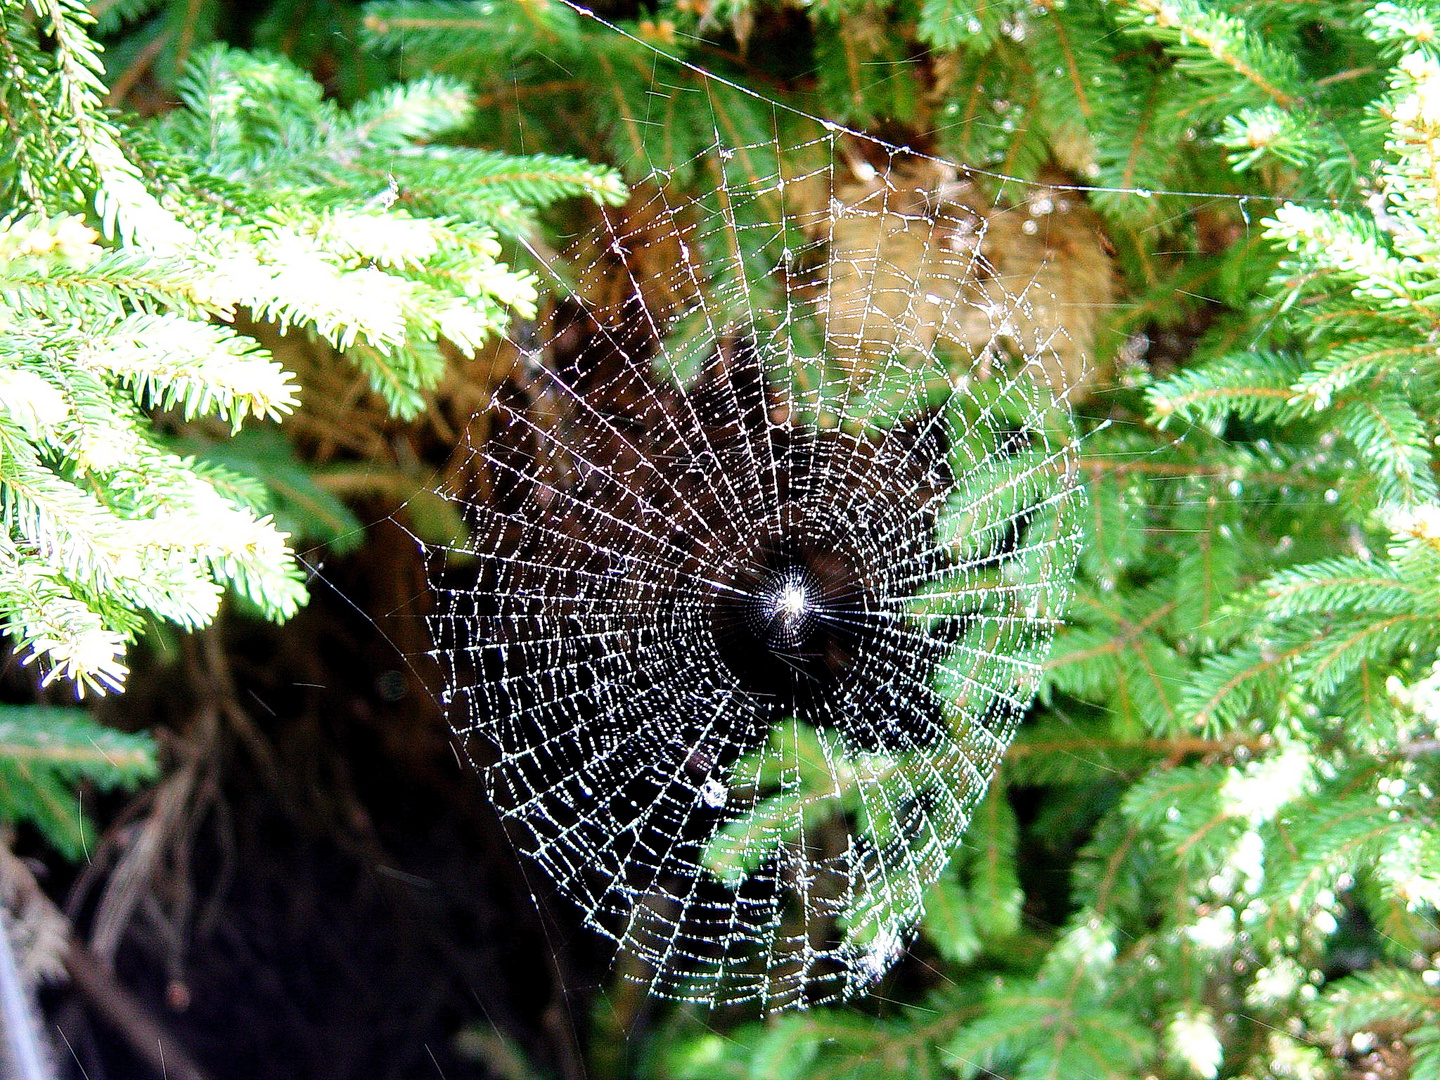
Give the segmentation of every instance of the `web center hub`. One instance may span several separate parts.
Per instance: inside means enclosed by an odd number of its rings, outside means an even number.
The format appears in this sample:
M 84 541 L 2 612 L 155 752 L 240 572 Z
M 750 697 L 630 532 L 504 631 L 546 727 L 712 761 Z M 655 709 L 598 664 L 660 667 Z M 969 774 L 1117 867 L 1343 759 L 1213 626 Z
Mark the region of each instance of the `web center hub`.
M 823 615 L 824 600 L 821 584 L 816 576 L 803 565 L 791 565 L 777 572 L 770 572 L 762 579 L 747 608 L 746 621 L 749 630 L 773 650 L 792 650 L 803 646 L 814 630 L 817 619 Z

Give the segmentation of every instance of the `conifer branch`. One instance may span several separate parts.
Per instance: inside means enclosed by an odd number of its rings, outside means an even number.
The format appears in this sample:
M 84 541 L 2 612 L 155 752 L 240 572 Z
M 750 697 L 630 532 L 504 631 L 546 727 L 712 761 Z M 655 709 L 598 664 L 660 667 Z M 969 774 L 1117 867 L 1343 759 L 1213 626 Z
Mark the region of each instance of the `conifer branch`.
M 1299 103 L 1294 89 L 1295 65 L 1290 56 L 1268 47 L 1239 19 L 1207 10 L 1198 0 L 1127 0 L 1127 4 L 1141 15 L 1141 24 L 1168 43 L 1172 52 L 1194 69 L 1203 71 L 1208 63 L 1218 62 L 1283 109 L 1291 109 Z
M 572 194 L 614 201 L 623 193 L 615 173 L 555 157 L 516 159 L 457 148 L 431 151 L 417 143 L 466 122 L 473 112 L 465 86 L 437 77 L 383 90 L 345 114 L 325 101 L 317 84 L 285 62 L 214 48 L 202 51 L 180 84 L 186 106 L 122 143 L 116 125 L 102 113 L 99 52 L 85 32 L 90 16 L 70 0 L 36 1 L 56 48 L 48 56 L 27 39 L 35 28 L 6 21 L 0 39 L 37 84 L 59 87 L 53 110 L 9 115 L 22 144 L 36 132 L 71 147 L 43 163 L 27 159 L 13 183 L 40 198 L 52 190 L 88 191 L 112 243 L 106 244 L 62 198 L 43 213 L 18 214 L 0 205 L 0 407 L 0 506 L 8 536 L 0 609 L 26 657 L 94 692 L 118 688 L 126 672 L 119 658 L 143 611 L 193 629 L 213 619 L 227 585 L 272 619 L 288 618 L 305 599 L 304 580 L 272 518 L 211 482 L 219 476 L 155 446 L 137 406 L 219 418 L 238 431 L 248 418 L 279 420 L 297 404 L 295 381 L 258 343 L 225 325 L 239 309 L 279 325 L 310 328 L 353 357 L 397 414 L 414 415 L 444 366 L 435 343 L 443 337 L 467 352 L 504 327 L 512 313 L 534 313 L 534 279 L 499 262 L 500 244 L 486 222 L 419 216 L 376 201 L 375 161 L 386 153 L 403 179 L 409 161 L 431 185 L 430 203 L 444 215 L 446 195 L 485 178 L 490 202 L 469 200 L 470 210 L 499 205 L 514 229 L 533 206 Z M 131 141 L 145 146 L 147 173 L 126 155 Z M 53 182 L 32 184 L 25 173 L 44 167 L 57 174 Z M 149 183 L 169 184 L 163 207 Z

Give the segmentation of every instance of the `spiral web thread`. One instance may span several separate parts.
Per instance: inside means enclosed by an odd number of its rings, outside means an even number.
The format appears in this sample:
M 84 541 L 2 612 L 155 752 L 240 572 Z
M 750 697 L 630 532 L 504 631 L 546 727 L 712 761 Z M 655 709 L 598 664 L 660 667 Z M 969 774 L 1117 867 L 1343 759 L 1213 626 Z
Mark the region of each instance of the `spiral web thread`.
M 624 211 L 554 260 L 554 288 L 568 316 L 518 344 L 525 369 L 497 399 L 472 450 L 490 497 L 459 507 L 471 528 L 467 542 L 430 552 L 437 600 L 431 627 L 447 682 L 447 703 L 519 845 L 618 947 L 622 970 L 663 995 L 715 1004 L 752 1000 L 768 1011 L 850 996 L 868 989 L 900 955 L 1030 701 L 1071 581 L 1078 540 L 1076 459 L 1061 400 L 1075 376 L 1054 358 L 1074 349 L 1045 309 L 1056 302 L 1033 273 L 1005 275 L 986 244 L 996 217 L 963 174 L 827 128 L 805 141 L 710 146 L 677 173 L 655 172 Z M 1013 213 L 1043 229 L 1061 193 L 1039 190 Z M 686 189 L 703 172 L 719 197 L 696 200 Z

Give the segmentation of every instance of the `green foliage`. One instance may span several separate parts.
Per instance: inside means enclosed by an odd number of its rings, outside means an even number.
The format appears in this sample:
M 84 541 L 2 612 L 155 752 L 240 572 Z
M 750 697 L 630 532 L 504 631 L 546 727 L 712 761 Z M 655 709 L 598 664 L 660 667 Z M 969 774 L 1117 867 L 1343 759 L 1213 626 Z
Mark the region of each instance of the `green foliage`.
M 387 88 L 345 110 L 324 99 L 319 84 L 288 62 L 215 47 L 202 51 L 176 86 L 182 106 L 149 125 L 122 131 L 100 108 L 101 69 L 83 9 L 36 7 L 32 24 L 19 4 L 9 4 L 2 32 L 18 66 L 5 119 L 9 152 L 0 166 L 0 502 L 7 530 L 0 540 L 0 612 L 23 653 L 85 690 L 117 689 L 124 679 L 123 649 L 148 615 L 192 629 L 212 619 L 227 585 L 270 618 L 287 618 L 305 598 L 301 576 L 271 515 L 269 497 L 211 458 L 203 468 L 159 438 L 148 417 L 162 414 L 189 428 L 209 416 L 237 431 L 248 417 L 278 419 L 297 405 L 295 382 L 258 343 L 227 326 L 238 309 L 283 328 L 311 333 L 348 353 L 397 416 L 413 416 L 442 372 L 441 338 L 470 351 L 536 300 L 531 278 L 502 264 L 496 228 L 524 229 L 532 207 L 571 194 L 614 200 L 622 193 L 613 172 L 555 158 L 514 158 L 425 142 L 468 121 L 472 107 L 463 85 L 440 77 Z M 352 532 L 355 521 L 288 466 L 283 440 L 271 440 L 266 479 L 286 489 L 279 509 L 294 523 L 296 507 L 326 540 Z M 37 42 L 42 28 L 55 43 L 47 52 Z
M 230 439 L 205 446 L 196 463 L 216 484 L 229 483 L 232 496 L 245 503 L 262 505 L 272 510 L 276 526 L 297 543 L 325 544 L 338 555 L 354 549 L 364 540 L 364 525 L 341 499 L 318 484 L 314 475 L 298 460 L 281 432 L 273 427 L 246 429 Z
M 278 421 L 299 404 L 297 383 L 259 343 L 232 327 L 237 315 L 321 340 L 348 356 L 398 418 L 416 416 L 444 369 L 440 342 L 471 352 L 519 314 L 533 315 L 536 292 L 531 276 L 501 262 L 501 238 L 529 230 L 538 207 L 572 195 L 613 202 L 625 194 L 615 172 L 555 156 L 517 157 L 432 141 L 469 124 L 475 110 L 467 87 L 444 76 L 391 85 L 343 109 L 290 60 L 214 46 L 178 49 L 192 61 L 172 74 L 180 106 L 148 123 L 121 122 L 102 108 L 104 71 L 86 7 L 66 0 L 0 3 L 0 318 L 0 624 L 24 661 L 86 693 L 120 689 L 126 646 L 153 619 L 194 630 L 213 620 L 227 589 L 265 618 L 287 619 L 307 598 L 302 575 L 287 543 L 290 535 L 344 547 L 359 536 L 359 524 L 344 504 L 318 487 L 275 429 L 224 442 L 252 419 Z M 104 786 L 137 782 L 154 770 L 145 740 L 115 735 L 68 711 L 5 713 L 0 759 L 0 815 L 33 819 L 65 854 L 78 854 L 81 828 L 66 787 L 82 779 Z M 111 29 L 146 13 L 148 4 L 107 7 L 101 19 Z
M 716 179 L 689 165 L 713 139 L 797 146 L 790 175 L 809 169 L 815 128 L 763 100 L 776 97 L 818 116 L 874 129 L 924 132 L 941 154 L 1000 175 L 980 180 L 998 200 L 1021 199 L 1042 169 L 1063 169 L 1089 189 L 1125 277 L 1125 298 L 1102 330 L 1132 356 L 1094 410 L 1081 450 L 1088 490 L 1079 587 L 1044 673 L 1040 705 L 1022 728 L 951 866 L 928 888 L 916 962 L 865 1012 L 841 1008 L 738 1025 L 681 1012 L 654 1037 L 643 1072 L 657 1076 L 1343 1077 L 1365 1046 L 1400 1039 L 1422 1076 L 1439 1069 L 1440 849 L 1431 823 L 1440 776 L 1440 495 L 1436 480 L 1440 377 L 1435 351 L 1440 232 L 1434 195 L 1440 95 L 1436 18 L 1427 6 L 1148 0 L 1030 4 L 929 0 L 915 3 L 820 3 L 807 10 L 803 56 L 772 53 L 765 5 L 662 3 L 619 35 L 561 5 L 369 4 L 364 22 L 373 42 L 411 68 L 477 71 L 498 106 L 479 126 L 496 139 L 605 156 L 636 177 L 655 167 L 709 199 Z M 864 814 L 821 768 L 808 786 L 799 752 L 784 781 L 755 762 L 756 810 L 718 836 L 707 857 L 721 879 L 743 880 L 764 850 L 738 832 L 782 840 L 799 833 L 802 814 Z M 1007 498 L 1005 476 L 966 471 L 983 447 L 955 447 L 962 482 Z M 956 551 L 985 551 L 995 540 L 942 517 Z M 740 96 L 678 63 L 685 58 L 764 93 Z M 885 386 L 835 412 L 885 414 Z M 634 117 L 664 118 L 666 139 L 635 138 Z M 824 733 L 809 732 L 811 760 L 825 760 Z
M 121 2 L 102 11 L 120 57 L 147 54 L 185 108 L 146 128 L 124 129 L 98 110 L 97 61 L 74 6 L 36 3 L 44 39 L 12 3 L 1 36 L 29 78 L 0 85 L 5 116 L 25 117 L 0 149 L 8 205 L 0 346 L 8 546 L 0 546 L 0 592 L 14 633 L 59 669 L 115 682 L 120 643 L 147 610 L 188 625 L 204 621 L 226 581 L 285 611 L 284 551 L 248 567 L 201 548 L 148 555 L 187 587 L 142 593 L 157 576 L 105 563 L 154 502 L 187 469 L 253 530 L 269 529 L 245 454 L 182 459 L 148 433 L 142 408 L 237 422 L 291 407 L 289 383 L 259 350 L 224 325 L 235 303 L 343 345 L 396 410 L 413 413 L 438 366 L 434 337 L 474 342 L 527 302 L 523 278 L 500 266 L 492 237 L 529 228 L 535 206 L 568 193 L 617 200 L 616 174 L 563 156 L 609 160 L 627 179 L 676 183 L 715 211 L 717 181 L 825 168 L 818 117 L 908 137 L 978 171 L 971 178 L 1000 203 L 1024 198 L 1041 172 L 1073 180 L 1102 220 L 1124 278 L 1123 302 L 1104 317 L 1101 354 L 1126 358 L 1091 410 L 1081 453 L 1088 491 L 1079 585 L 1027 719 L 951 865 L 928 889 L 915 959 L 866 1011 L 831 1009 L 749 1023 L 676 1011 L 642 1055 L 651 1076 L 1345 1078 L 1365 1046 L 1400 1040 L 1420 1076 L 1440 1076 L 1440 848 L 1433 823 L 1440 768 L 1440 495 L 1437 491 L 1440 112 L 1440 22 L 1430 4 L 1211 0 L 833 0 L 800 6 L 661 0 L 615 32 L 562 4 L 372 0 L 358 20 L 365 50 L 330 56 L 343 109 L 285 63 L 217 49 L 181 63 L 213 29 L 214 4 Z M 863 814 L 854 792 L 834 791 L 822 733 L 795 728 L 783 753 L 737 766 L 761 798 L 706 855 L 718 878 L 743 880 L 766 848 L 799 831 L 797 813 Z M 257 35 L 302 57 L 358 36 L 345 9 L 278 4 Z M 761 284 L 777 262 L 774 207 L 757 200 L 730 208 L 747 270 Z M 297 481 L 289 519 L 321 540 L 346 534 L 351 523 Z M 948 541 L 982 553 L 997 541 L 947 519 Z M 435 134 L 460 129 L 495 152 L 429 145 Z M 358 100 L 387 64 L 415 81 Z M 1008 497 L 1004 477 L 965 470 L 965 482 Z M 746 151 L 717 166 L 700 155 L 718 139 Z M 686 60 L 762 92 L 753 97 L 695 72 Z M 836 403 L 836 415 L 885 409 L 877 399 Z M 484 107 L 470 110 L 455 78 L 473 81 Z
M 84 781 L 102 791 L 133 787 L 156 776 L 157 768 L 152 741 L 146 734 L 124 734 L 99 724 L 83 710 L 71 708 L 0 706 L 0 817 L 9 823 L 21 820 L 33 823 L 64 856 L 76 860 L 84 854 L 88 824 L 74 787 Z

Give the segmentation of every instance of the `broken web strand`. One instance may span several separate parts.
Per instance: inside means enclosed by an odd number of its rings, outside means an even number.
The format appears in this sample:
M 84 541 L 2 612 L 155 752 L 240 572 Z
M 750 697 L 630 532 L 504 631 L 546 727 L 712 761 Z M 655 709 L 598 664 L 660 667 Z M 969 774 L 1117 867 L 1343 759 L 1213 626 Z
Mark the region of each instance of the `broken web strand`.
M 1071 446 L 1046 441 L 1030 466 L 1008 468 L 996 417 L 932 406 L 938 369 L 945 403 L 968 401 L 966 380 L 932 365 L 935 343 L 918 333 L 967 303 L 957 291 L 923 320 L 916 305 L 936 294 L 899 286 L 907 268 L 886 262 L 877 242 L 872 281 L 883 269 L 903 303 L 898 315 L 867 304 L 858 312 L 859 343 L 882 316 L 894 332 L 885 352 L 838 371 L 824 359 L 808 365 L 794 353 L 815 303 L 787 285 L 773 310 L 755 309 L 743 229 L 759 229 L 723 212 L 707 218 L 731 252 L 716 272 L 682 245 L 681 271 L 697 296 L 699 335 L 660 350 L 659 362 L 675 370 L 703 367 L 727 337 L 769 344 L 766 370 L 790 391 L 784 420 L 765 419 L 774 428 L 848 431 L 901 474 L 912 452 L 897 433 L 908 419 L 944 433 L 953 472 L 973 478 L 989 466 L 1000 478 L 956 509 L 937 493 L 896 514 L 900 523 L 934 517 L 937 538 L 959 510 L 976 518 L 982 537 L 1036 515 L 1003 560 L 977 554 L 970 564 L 949 559 L 953 538 L 889 566 L 866 567 L 886 585 L 887 649 L 932 643 L 925 624 L 967 616 L 973 623 L 917 689 L 945 713 L 949 737 L 870 752 L 851 744 L 834 716 L 774 716 L 748 702 L 716 672 L 690 672 L 667 655 L 665 635 L 637 633 L 636 624 L 658 619 L 699 648 L 707 645 L 703 604 L 727 588 L 707 526 L 657 461 L 648 460 L 628 434 L 558 379 L 555 392 L 627 453 L 627 477 L 611 476 L 616 511 L 486 453 L 487 466 L 534 487 L 519 510 L 479 515 L 529 535 L 531 548 L 504 552 L 497 531 L 478 528 L 471 553 L 497 565 L 494 615 L 441 614 L 473 631 L 479 667 L 519 649 L 519 670 L 451 689 L 468 705 L 470 727 L 499 744 L 502 761 L 490 773 L 507 813 L 530 833 L 522 842 L 598 927 L 653 965 L 657 990 L 708 1002 L 754 998 L 770 1009 L 855 993 L 884 972 L 919 918 L 925 888 L 944 867 L 1033 689 L 1035 667 L 1062 601 L 1074 544 Z M 723 428 L 710 434 L 693 398 L 636 383 L 661 418 L 678 402 L 684 421 L 671 419 L 673 442 L 706 477 L 709 495 L 744 518 L 746 502 L 770 494 L 763 521 L 783 532 L 777 443 L 739 436 L 741 471 Z M 868 509 L 844 459 L 810 436 L 802 451 L 805 498 L 794 501 L 803 525 Z M 637 759 L 636 743 L 669 762 L 656 802 L 626 822 L 597 800 L 609 764 Z M 746 707 L 768 733 L 759 750 L 735 760 L 727 777 L 686 771 L 693 751 L 708 746 L 728 710 Z M 547 522 L 557 504 L 594 527 L 587 540 L 632 575 L 629 592 L 606 591 L 607 575 L 581 566 L 584 545 Z M 1046 414 L 1036 389 L 1011 369 L 999 387 L 1024 422 Z M 698 730 L 666 731 L 675 680 L 699 679 L 681 710 L 702 717 Z M 813 858 L 811 839 L 848 815 L 855 821 L 839 851 Z M 615 465 L 567 443 L 550 447 L 585 473 L 602 476 Z M 887 689 L 883 657 L 870 656 L 848 673 L 858 685 Z M 979 615 L 975 602 L 1022 597 L 1021 614 Z M 563 745 L 584 745 L 594 756 L 554 776 Z M 683 838 L 699 807 L 720 813 L 699 840 Z M 733 208 L 725 147 L 718 139 L 709 156 L 721 163 L 720 193 Z M 711 572 L 685 565 L 687 552 L 652 524 L 663 519 Z M 512 409 L 508 415 L 543 445 L 558 437 Z M 734 380 L 720 381 L 738 430 L 744 410 Z M 1025 568 L 1010 581 L 980 582 L 1000 561 Z M 830 190 L 836 190 L 836 131 L 824 136 Z M 886 377 L 894 383 L 885 408 L 863 397 Z M 661 508 L 649 499 L 641 474 L 674 499 Z M 883 744 L 883 732 L 866 722 L 850 735 Z M 659 197 L 673 222 L 694 206 L 672 206 L 663 183 Z M 717 895 L 710 885 L 741 891 L 758 883 L 752 898 Z M 768 180 L 783 203 L 788 182 L 778 172 Z M 819 215 L 832 248 L 837 215 Z M 711 941 L 684 929 L 699 914 Z M 637 697 L 630 676 L 653 665 Z M 891 217 L 884 185 L 874 217 Z M 727 856 L 713 846 L 722 835 L 739 848 Z M 665 341 L 669 328 L 651 319 L 653 337 Z M 1004 293 L 998 312 L 1025 301 Z

